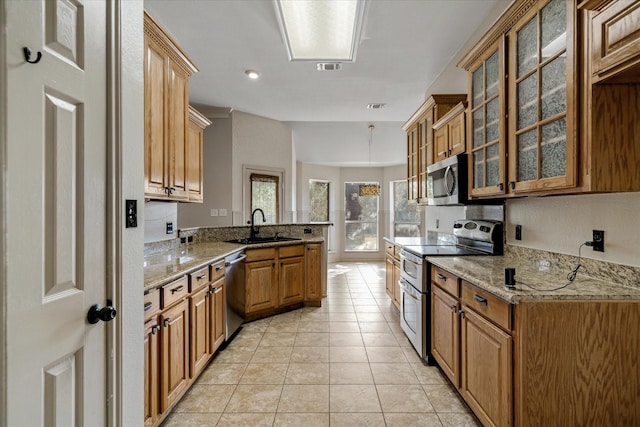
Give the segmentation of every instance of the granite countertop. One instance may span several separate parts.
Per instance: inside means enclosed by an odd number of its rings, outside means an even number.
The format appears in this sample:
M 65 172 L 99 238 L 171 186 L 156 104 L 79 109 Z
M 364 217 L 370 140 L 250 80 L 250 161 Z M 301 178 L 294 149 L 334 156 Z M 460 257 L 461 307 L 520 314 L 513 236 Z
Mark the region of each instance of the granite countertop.
M 223 242 L 212 242 L 193 244 L 180 248 L 153 254 L 144 257 L 144 291 L 158 287 L 181 277 L 185 274 L 203 267 L 234 253 L 248 248 L 252 249 L 256 248 L 273 247 L 320 242 L 325 240 L 321 237 L 312 237 L 299 240 L 254 244 L 248 245 Z
M 551 290 L 569 283 L 567 276 L 570 271 L 560 270 L 544 263 L 519 258 L 504 256 L 466 256 L 462 257 L 426 257 L 427 261 L 444 269 L 510 303 L 529 302 L 543 300 L 640 300 L 640 288 L 631 287 L 591 278 L 578 272 L 574 282 L 561 289 Z M 507 290 L 504 286 L 504 268 L 515 268 L 516 290 Z M 525 284 L 532 286 L 538 290 L 528 288 Z

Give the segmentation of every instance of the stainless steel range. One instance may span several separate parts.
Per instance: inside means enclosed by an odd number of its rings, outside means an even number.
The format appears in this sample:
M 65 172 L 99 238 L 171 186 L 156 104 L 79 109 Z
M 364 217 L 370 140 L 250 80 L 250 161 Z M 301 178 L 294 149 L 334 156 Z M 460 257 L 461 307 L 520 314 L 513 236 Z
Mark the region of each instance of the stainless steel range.
M 428 363 L 432 362 L 430 352 L 431 347 L 430 324 L 431 320 L 430 283 L 430 271 L 431 265 L 424 260 L 426 256 L 460 256 L 503 255 L 503 229 L 502 222 L 483 220 L 459 220 L 454 222 L 453 235 L 434 233 L 425 238 L 396 239 L 396 243 L 402 246 L 400 254 L 400 323 L 404 332 L 421 358 Z

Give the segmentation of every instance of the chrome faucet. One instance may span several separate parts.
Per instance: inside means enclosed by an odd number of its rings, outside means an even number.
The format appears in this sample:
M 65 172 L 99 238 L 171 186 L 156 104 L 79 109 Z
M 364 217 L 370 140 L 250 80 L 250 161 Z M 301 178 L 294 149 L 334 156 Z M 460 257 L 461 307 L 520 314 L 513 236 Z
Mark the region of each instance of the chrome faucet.
M 263 210 L 259 208 L 255 208 L 257 209 L 254 209 L 251 215 L 251 222 L 250 239 L 254 239 L 256 235 L 258 232 L 256 228 L 255 227 L 255 221 L 254 217 L 256 212 L 259 211 L 262 215 L 263 222 L 266 222 L 266 218 Z

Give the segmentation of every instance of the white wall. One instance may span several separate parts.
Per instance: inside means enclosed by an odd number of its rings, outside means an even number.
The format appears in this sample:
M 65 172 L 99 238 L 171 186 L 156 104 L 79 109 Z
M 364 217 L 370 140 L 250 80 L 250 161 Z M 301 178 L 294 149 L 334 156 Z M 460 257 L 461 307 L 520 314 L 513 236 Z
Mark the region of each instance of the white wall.
M 243 225 L 249 218 L 250 212 L 245 212 L 243 217 L 243 165 L 284 169 L 284 200 L 282 200 L 284 211 L 284 216 L 280 222 L 287 223 L 292 222 L 293 204 L 292 206 L 293 182 L 296 178 L 293 169 L 293 150 L 291 129 L 282 122 L 233 110 L 232 115 L 232 196 L 232 207 L 234 218 L 243 218 L 240 222 L 233 225 Z
M 180 228 L 207 226 L 232 226 L 232 220 L 232 139 L 232 120 L 230 116 L 219 118 L 211 117 L 204 108 L 198 110 L 211 119 L 212 124 L 204 130 L 203 165 L 203 184 L 204 188 L 203 203 L 179 203 L 177 208 L 178 222 Z M 227 216 L 210 216 L 211 209 L 227 209 Z
M 609 194 L 562 196 L 539 198 L 534 197 L 507 201 L 507 243 L 525 247 L 562 253 L 577 256 L 579 244 L 592 240 L 592 229 L 605 230 L 605 253 L 596 252 L 587 247 L 582 249 L 582 255 L 587 258 L 640 267 L 640 226 L 637 221 L 640 216 L 640 193 L 613 193 Z M 522 241 L 515 241 L 515 224 L 522 225 Z
M 173 202 L 149 201 L 144 203 L 144 243 L 147 243 L 173 239 L 177 237 L 178 221 L 178 202 Z M 168 222 L 173 223 L 174 231 L 172 234 L 166 234 L 166 226 Z

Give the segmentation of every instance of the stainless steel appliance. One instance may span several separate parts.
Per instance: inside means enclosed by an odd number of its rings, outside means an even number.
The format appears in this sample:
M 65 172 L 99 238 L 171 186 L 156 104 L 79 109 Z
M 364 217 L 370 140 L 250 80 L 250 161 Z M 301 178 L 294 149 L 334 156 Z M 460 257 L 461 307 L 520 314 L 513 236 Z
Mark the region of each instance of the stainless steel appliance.
M 245 292 L 245 273 L 244 262 L 247 256 L 242 252 L 237 252 L 225 257 L 225 284 L 226 314 L 225 312 L 226 322 L 225 341 L 228 341 L 240 327 L 244 320 L 241 314 L 241 308 L 235 307 L 233 299 L 236 294 Z
M 427 167 L 427 205 L 464 205 L 467 201 L 467 154 L 455 155 L 435 163 Z
M 503 230 L 502 223 L 497 221 L 477 220 L 460 220 L 454 222 L 453 235 L 443 235 L 439 233 L 435 233 L 425 238 L 404 240 L 409 244 L 402 244 L 402 237 L 396 242 L 402 246 L 400 254 L 400 325 L 419 356 L 430 364 L 432 361 L 430 353 L 431 345 L 431 332 L 430 271 L 431 265 L 425 261 L 425 257 L 436 256 L 502 255 L 503 250 Z

